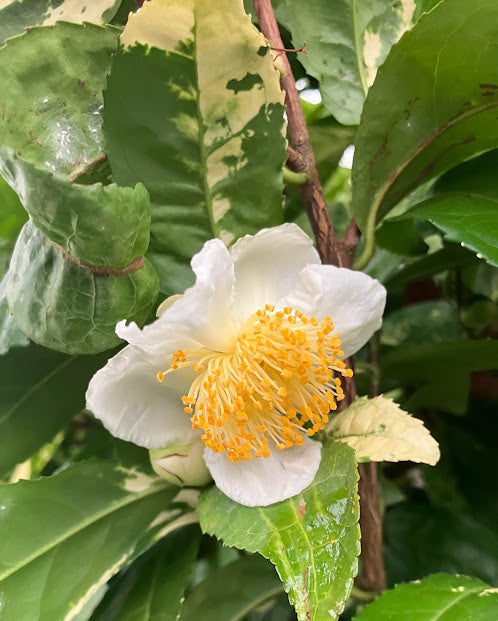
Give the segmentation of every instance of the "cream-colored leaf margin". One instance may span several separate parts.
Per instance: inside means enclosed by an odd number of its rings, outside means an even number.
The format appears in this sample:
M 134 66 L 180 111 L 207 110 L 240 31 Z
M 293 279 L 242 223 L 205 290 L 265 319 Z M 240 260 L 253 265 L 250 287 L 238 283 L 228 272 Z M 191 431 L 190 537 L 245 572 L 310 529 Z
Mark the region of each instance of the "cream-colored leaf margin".
M 131 15 L 120 39 L 126 48 L 138 43 L 161 49 L 174 54 L 181 54 L 191 46 L 197 73 L 198 93 L 183 93 L 184 98 L 197 98 L 202 134 L 203 149 L 206 155 L 206 180 L 208 188 L 213 188 L 216 183 L 227 178 L 237 172 L 226 162 L 240 157 L 243 131 L 264 105 L 273 104 L 283 104 L 284 96 L 279 83 L 280 73 L 275 69 L 266 40 L 254 27 L 244 9 L 242 0 L 151 0 L 144 4 L 138 13 Z M 226 199 L 213 196 L 212 205 L 212 216 L 215 223 L 221 219 L 230 207 Z M 235 85 L 249 76 L 256 80 L 257 84 L 251 88 L 226 88 L 229 83 Z M 178 118 L 176 122 L 186 130 L 193 120 Z M 282 117 L 282 132 L 285 133 L 285 123 Z M 191 131 L 197 132 L 196 127 L 190 127 Z M 247 164 L 239 161 L 238 167 Z
M 49 8 L 47 12 L 47 16 L 44 20 L 42 25 L 46 26 L 55 24 L 58 21 L 67 21 L 75 23 L 79 23 L 88 22 L 98 24 L 102 24 L 104 20 L 103 17 L 106 12 L 120 4 L 119 0 L 65 0 L 55 8 Z
M 365 397 L 359 398 L 348 408 L 333 418 L 327 427 L 327 432 L 336 440 L 346 443 L 355 450 L 358 461 L 408 461 L 419 462 L 435 465 L 439 459 L 440 453 L 437 443 L 424 426 L 422 421 L 409 415 L 390 399 L 386 398 L 381 395 L 372 399 Z

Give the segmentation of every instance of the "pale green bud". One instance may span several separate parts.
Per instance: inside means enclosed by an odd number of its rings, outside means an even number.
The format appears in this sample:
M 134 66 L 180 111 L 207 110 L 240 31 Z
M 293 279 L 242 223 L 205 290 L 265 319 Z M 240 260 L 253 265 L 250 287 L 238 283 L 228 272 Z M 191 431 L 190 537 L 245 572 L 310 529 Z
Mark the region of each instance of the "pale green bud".
M 151 463 L 154 470 L 160 477 L 175 485 L 182 486 L 201 486 L 207 484 L 212 478 L 204 462 L 203 453 L 205 446 L 200 438 L 189 444 L 172 444 L 164 448 L 152 449 L 149 452 Z

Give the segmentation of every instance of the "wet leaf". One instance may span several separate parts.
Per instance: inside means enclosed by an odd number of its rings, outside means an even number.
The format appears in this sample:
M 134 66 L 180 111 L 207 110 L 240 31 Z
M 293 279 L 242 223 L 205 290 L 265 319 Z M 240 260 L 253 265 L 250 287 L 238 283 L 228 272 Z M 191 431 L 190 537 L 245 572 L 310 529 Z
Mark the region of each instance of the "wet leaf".
M 359 544 L 356 459 L 351 448 L 329 440 L 323 447 L 320 468 L 312 485 L 293 498 L 265 507 L 246 507 L 238 504 L 223 495 L 216 487 L 201 495 L 198 511 L 202 530 L 216 536 L 226 545 L 260 553 L 274 564 L 300 620 L 328 615 L 337 619 L 349 595 L 356 572 Z

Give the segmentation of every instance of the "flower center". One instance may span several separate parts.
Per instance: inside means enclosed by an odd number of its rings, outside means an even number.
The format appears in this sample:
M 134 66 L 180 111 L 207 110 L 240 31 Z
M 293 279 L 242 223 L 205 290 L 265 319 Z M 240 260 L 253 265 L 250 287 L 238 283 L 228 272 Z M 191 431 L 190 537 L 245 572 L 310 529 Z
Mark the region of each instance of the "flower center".
M 232 353 L 222 353 L 206 349 L 184 351 L 179 350 L 173 354 L 169 370 L 156 375 L 159 381 L 163 381 L 165 374 L 184 367 L 192 367 L 198 374 L 191 386 L 188 394 L 182 397 L 186 413 L 190 414 L 193 428 L 203 430 L 202 439 L 207 447 L 216 452 L 226 453 L 229 460 L 234 462 L 271 455 L 268 443 L 271 438 L 279 450 L 303 444 L 305 435 L 311 436 L 323 429 L 328 420 L 328 412 L 337 408 L 336 402 L 344 398 L 341 381 L 334 373 L 350 378 L 353 373 L 340 358 L 344 355 L 338 335 L 333 334 L 333 324 L 328 316 L 321 322 L 288 307 L 276 312 L 273 306 L 267 304 L 264 310 L 259 310 L 251 316 L 236 341 Z

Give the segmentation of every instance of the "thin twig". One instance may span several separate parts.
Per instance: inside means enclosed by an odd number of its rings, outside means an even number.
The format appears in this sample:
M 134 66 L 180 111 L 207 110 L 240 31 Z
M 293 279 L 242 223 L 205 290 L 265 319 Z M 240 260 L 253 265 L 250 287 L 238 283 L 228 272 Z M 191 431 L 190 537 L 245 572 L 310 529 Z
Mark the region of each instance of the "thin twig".
M 309 174 L 309 181 L 301 186 L 301 196 L 316 239 L 317 248 L 323 263 L 345 266 L 345 258 L 331 221 L 318 174 L 309 135 L 292 71 L 285 52 L 280 52 L 279 60 L 283 67 L 284 74 L 281 78 L 281 85 L 285 93 L 285 102 L 287 113 L 289 136 L 290 140 L 288 166 L 296 172 Z M 274 49 L 285 50 L 281 37 L 270 0 L 253 0 L 254 5 L 261 31 Z

